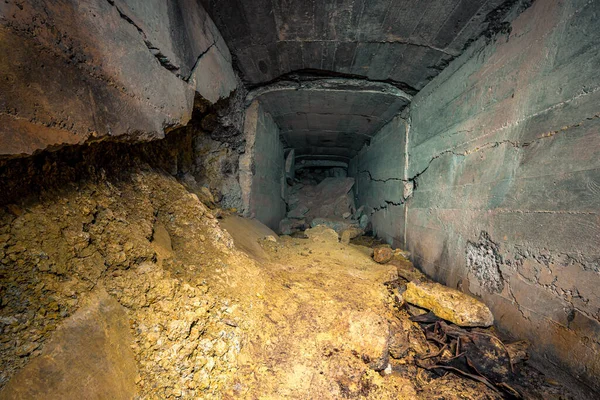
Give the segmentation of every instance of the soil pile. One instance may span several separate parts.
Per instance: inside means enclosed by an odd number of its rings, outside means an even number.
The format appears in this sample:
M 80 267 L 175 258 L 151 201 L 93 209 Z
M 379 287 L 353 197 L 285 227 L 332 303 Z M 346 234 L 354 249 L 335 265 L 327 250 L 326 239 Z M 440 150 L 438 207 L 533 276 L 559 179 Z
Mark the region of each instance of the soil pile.
M 278 237 L 256 221 L 228 218 L 223 210 L 211 210 L 173 177 L 142 166 L 126 176 L 82 182 L 0 209 L 0 286 L 2 294 L 0 312 L 0 398 L 12 398 L 18 381 L 38 382 L 40 386 L 27 388 L 29 398 L 42 398 L 47 391 L 73 396 L 73 380 L 82 381 L 79 398 L 97 397 L 104 389 L 92 367 L 108 360 L 92 360 L 105 343 L 119 343 L 109 329 L 87 340 L 60 341 L 69 326 L 82 326 L 81 333 L 93 332 L 94 319 L 81 318 L 95 297 L 102 295 L 129 331 L 134 369 L 108 385 L 133 388 L 138 399 L 305 398 L 435 399 L 442 398 L 489 399 L 503 398 L 500 392 L 482 382 L 435 368 L 435 356 L 447 357 L 431 339 L 407 307 L 400 306 L 389 282 L 400 282 L 401 277 L 422 277 L 407 260 L 398 265 L 375 263 L 370 248 L 341 243 L 336 232 L 322 225 L 307 231 L 307 239 Z M 569 398 L 562 388 L 551 387 L 537 376 L 530 398 Z M 34 368 L 50 353 L 54 369 L 64 371 L 61 379 L 49 382 Z M 75 351 L 75 341 L 81 362 L 70 366 L 68 357 L 58 357 L 55 350 Z M 438 337 L 442 325 L 436 320 Z M 224 218 L 223 229 L 217 216 Z

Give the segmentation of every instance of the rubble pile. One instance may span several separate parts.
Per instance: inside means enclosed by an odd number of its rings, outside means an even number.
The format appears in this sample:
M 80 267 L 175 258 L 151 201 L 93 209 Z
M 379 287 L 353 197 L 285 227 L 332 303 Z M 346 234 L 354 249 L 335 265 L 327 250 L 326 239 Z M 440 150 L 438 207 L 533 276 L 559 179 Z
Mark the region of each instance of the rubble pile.
M 313 184 L 307 179 L 291 187 L 288 202 L 289 211 L 280 224 L 280 234 L 290 235 L 296 232 L 305 230 L 310 227 L 315 227 L 319 225 L 323 225 L 335 230 L 345 243 L 363 233 L 368 223 L 368 218 L 364 212 L 364 206 L 356 209 L 352 189 L 355 182 L 354 178 L 342 177 L 327 177 L 318 184 Z
M 467 301 L 463 294 L 431 283 L 407 260 L 408 253 L 380 245 L 385 257 L 376 263 L 370 248 L 339 243 L 339 233 L 322 224 L 306 230 L 307 240 L 287 236 L 279 237 L 255 220 L 228 221 L 228 212 L 210 209 L 173 178 L 156 171 L 142 169 L 108 180 L 77 183 L 59 192 L 44 192 L 38 200 L 0 207 L 0 398 L 60 398 L 163 399 L 284 398 L 450 399 L 555 398 L 572 399 L 559 388 L 548 387 L 539 376 L 530 379 L 532 369 L 522 362 L 527 358 L 526 343 L 504 344 L 485 323 L 469 321 L 469 316 L 486 317 L 485 309 L 474 298 Z M 453 323 L 447 307 L 461 313 L 460 326 Z M 337 200 L 349 193 L 339 190 Z M 465 302 L 460 308 L 453 301 Z
M 43 357 L 47 342 L 62 324 L 85 317 L 79 310 L 97 290 L 106 291 L 126 316 L 126 329 L 130 329 L 134 342 L 130 344 L 138 374 L 133 383 L 130 374 L 110 383 L 115 387 L 120 384 L 135 386 L 140 399 L 193 398 L 217 398 L 231 379 L 235 358 L 240 350 L 240 333 L 233 322 L 235 305 L 231 299 L 216 292 L 215 271 L 233 266 L 235 254 L 230 236 L 220 228 L 211 210 L 173 178 L 153 171 L 139 171 L 122 180 L 84 183 L 58 193 L 47 193 L 35 204 L 13 204 L 0 208 L 0 389 L 14 376 L 16 382 L 26 381 L 49 385 L 49 380 L 32 379 L 40 368 L 30 361 Z M 84 361 L 96 342 L 89 336 L 79 353 Z M 11 398 L 23 385 L 14 384 L 0 394 Z M 30 392 L 51 390 L 42 386 L 29 387 Z M 69 353 L 75 351 L 74 342 L 63 345 Z M 68 398 L 64 392 L 55 398 Z
M 555 390 L 540 382 L 539 372 L 532 370 L 524 363 L 528 358 L 529 343 L 523 340 L 505 344 L 493 327 L 494 318 L 488 307 L 477 299 L 459 291 L 431 281 L 413 266 L 407 258 L 408 253 L 382 245 L 375 247 L 373 258 L 376 262 L 384 252 L 390 264 L 396 265 L 399 279 L 385 283 L 395 299 L 398 320 L 393 324 L 389 350 L 391 370 L 404 369 L 409 365 L 420 385 L 434 391 L 438 395 L 460 391 L 459 377 L 484 386 L 488 393 L 480 398 L 507 398 L 520 399 L 531 398 L 532 392 L 544 399 Z M 449 376 L 457 377 L 450 380 Z

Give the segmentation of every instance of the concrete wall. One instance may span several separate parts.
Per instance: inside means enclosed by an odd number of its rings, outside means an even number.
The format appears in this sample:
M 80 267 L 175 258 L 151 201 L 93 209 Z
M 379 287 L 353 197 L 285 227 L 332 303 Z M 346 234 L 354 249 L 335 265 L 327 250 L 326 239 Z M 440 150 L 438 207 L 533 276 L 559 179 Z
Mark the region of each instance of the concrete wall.
M 196 91 L 212 103 L 227 96 L 237 85 L 228 49 L 212 21 L 196 0 L 159 1 L 123 0 L 65 0 L 61 1 L 43 0 L 18 1 L 8 0 L 0 3 L 0 137 L 0 156 L 27 155 L 44 149 L 113 137 L 134 141 L 160 138 L 171 129 L 186 124 L 191 116 Z
M 600 154 L 600 3 L 596 1 L 565 0 L 538 0 L 513 22 L 511 35 L 488 45 L 476 44 L 464 55 L 455 61 L 414 98 L 411 108 L 411 128 L 409 144 L 409 177 L 415 178 L 416 188 L 407 205 L 407 243 L 416 263 L 435 279 L 481 297 L 492 309 L 500 327 L 533 342 L 536 359 L 569 371 L 595 389 L 600 389 Z
M 244 134 L 247 140 L 245 152 L 240 158 L 240 183 L 242 190 L 242 198 L 244 205 L 244 216 L 253 217 L 274 230 L 278 230 L 280 220 L 284 218 L 286 211 L 286 205 L 284 200 L 285 176 L 285 160 L 283 146 L 279 138 L 279 129 L 271 117 L 264 109 L 258 100 L 254 100 L 246 111 Z
M 405 142 L 407 128 L 406 121 L 399 116 L 388 123 L 374 136 L 369 146 L 365 146 L 349 163 L 349 175 L 357 179 L 354 188 L 357 206 L 365 205 L 365 211 L 369 217 L 373 227 L 373 231 L 377 236 L 398 247 L 404 247 L 404 222 Z

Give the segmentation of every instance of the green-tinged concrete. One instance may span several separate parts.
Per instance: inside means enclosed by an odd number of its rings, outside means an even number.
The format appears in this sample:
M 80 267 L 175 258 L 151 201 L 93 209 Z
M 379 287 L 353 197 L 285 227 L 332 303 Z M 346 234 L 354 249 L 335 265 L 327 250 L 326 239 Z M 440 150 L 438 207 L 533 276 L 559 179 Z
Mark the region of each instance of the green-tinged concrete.
M 516 3 L 508 0 L 469 1 L 443 0 L 360 0 L 282 1 L 259 0 L 247 1 L 225 0 L 219 1 L 201 0 L 230 46 L 245 80 L 254 85 L 270 81 L 284 74 L 304 69 L 319 70 L 366 77 L 374 81 L 394 81 L 418 91 L 440 71 L 440 66 L 453 57 L 460 54 L 469 41 L 476 38 L 507 11 L 505 5 Z
M 408 248 L 417 264 L 432 278 L 481 297 L 492 309 L 499 327 L 517 337 L 529 339 L 533 343 L 534 359 L 569 371 L 583 383 L 600 390 L 600 239 L 600 34 L 600 2 L 539 0 L 513 22 L 511 34 L 486 45 L 482 39 L 456 60 L 415 97 L 411 106 L 411 126 L 408 149 L 409 165 L 407 177 L 415 178 L 416 190 L 407 203 L 406 226 Z
M 274 230 L 278 229 L 280 220 L 284 218 L 286 211 L 286 207 L 284 199 L 285 193 L 285 162 L 283 146 L 279 138 L 279 129 L 270 115 L 263 108 L 259 101 L 255 100 L 247 109 L 245 118 L 244 133 L 246 140 L 246 147 L 245 152 L 240 158 L 240 184 L 242 188 L 242 198 L 244 205 L 244 215 L 255 218 Z
M 384 239 L 389 243 L 400 247 L 404 246 L 404 219 L 405 183 L 411 185 L 405 178 L 405 151 L 406 121 L 400 117 L 396 117 L 382 128 L 373 139 L 369 146 L 365 146 L 351 161 L 349 167 L 349 175 L 356 178 L 356 183 L 354 188 L 358 206 L 364 205 L 366 213 L 369 217 L 375 234 Z
M 315 78 L 311 75 L 298 74 L 252 90 L 248 93 L 247 102 L 258 98 L 264 108 L 272 117 L 281 130 L 282 139 L 287 146 L 294 148 L 298 159 L 308 156 L 328 160 L 333 156 L 342 157 L 346 162 L 356 154 L 383 126 L 408 105 L 412 97 L 391 84 L 356 79 L 324 78 Z

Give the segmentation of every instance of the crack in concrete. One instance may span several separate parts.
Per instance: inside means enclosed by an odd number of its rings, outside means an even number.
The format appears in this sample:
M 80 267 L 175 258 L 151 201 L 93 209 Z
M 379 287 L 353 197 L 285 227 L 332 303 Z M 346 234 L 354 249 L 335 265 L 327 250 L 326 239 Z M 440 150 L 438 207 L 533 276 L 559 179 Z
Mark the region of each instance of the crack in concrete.
M 451 149 L 440 152 L 432 157 L 425 168 L 411 177 L 404 178 L 397 178 L 393 177 L 380 179 L 373 177 L 370 171 L 364 170 L 357 172 L 360 174 L 367 174 L 370 181 L 386 183 L 390 181 L 394 181 L 413 184 L 413 190 L 416 190 L 418 186 L 417 182 L 419 177 L 425 173 L 436 159 L 438 159 L 445 155 L 450 154 L 459 157 L 464 157 L 485 150 L 498 147 L 502 145 L 509 145 L 514 148 L 527 148 L 533 144 L 554 136 L 557 134 L 582 125 L 584 122 L 600 118 L 600 113 L 584 119 L 578 123 L 563 127 L 557 130 L 548 132 L 530 141 L 522 142 L 507 139 L 499 141 L 488 142 L 473 149 L 466 150 L 463 152 L 457 152 Z M 585 215 L 598 215 L 598 213 L 581 211 L 564 211 L 542 210 L 499 210 L 499 212 L 528 213 L 564 214 Z M 371 216 L 376 212 L 387 208 L 388 205 L 403 205 L 411 196 L 403 197 L 399 204 L 392 201 L 384 200 L 386 204 L 372 209 Z M 409 157 L 407 153 L 404 157 Z
M 520 304 L 517 300 L 511 288 L 508 280 L 505 280 L 507 290 L 511 297 L 513 302 L 516 306 L 517 309 L 524 319 L 528 321 L 532 321 L 531 320 L 524 312 Z
M 178 76 L 180 76 L 174 71 L 178 71 L 180 67 L 173 63 L 167 56 L 162 53 L 158 47 L 154 46 L 148 38 L 146 34 L 140 26 L 131 18 L 116 4 L 114 0 L 107 0 L 109 4 L 115 7 L 121 18 L 128 22 L 130 24 L 135 27 L 138 32 L 142 37 L 144 43 L 150 52 L 158 61 L 163 67 Z
M 377 207 L 372 208 L 371 213 L 370 211 L 369 216 L 371 216 L 377 212 L 383 210 L 387 209 L 390 206 L 401 206 L 405 204 L 406 199 L 402 199 L 400 202 L 396 202 L 388 200 L 384 200 L 385 204 L 386 205 L 383 204 Z
M 385 204 L 383 204 L 377 207 L 372 208 L 369 214 L 370 217 L 375 213 L 382 210 L 387 209 L 391 205 L 396 206 L 400 206 L 405 204 L 407 199 L 411 196 L 405 197 L 404 195 L 399 202 L 390 200 L 383 200 Z M 410 182 L 404 179 L 391 177 L 392 178 L 379 179 L 373 178 L 371 172 L 367 170 L 363 170 L 358 172 L 358 174 L 367 174 L 370 181 L 386 183 L 386 182 L 393 181 L 401 182 L 404 184 Z
M 525 142 L 521 142 L 507 139 L 499 141 L 487 142 L 475 148 L 466 150 L 463 152 L 457 152 L 451 149 L 443 151 L 433 156 L 429 161 L 426 167 L 421 171 L 408 180 L 415 182 L 415 190 L 417 186 L 416 179 L 426 172 L 433 162 L 435 160 L 447 154 L 451 154 L 458 157 L 464 157 L 485 150 L 498 147 L 501 145 L 509 145 L 512 147 L 520 149 L 528 147 L 533 144 L 552 137 L 559 133 L 581 126 L 585 122 L 600 118 L 600 113 L 594 115 L 574 124 L 562 127 L 559 129 L 545 133 L 530 141 Z
M 150 41 L 144 30 L 115 3 L 115 0 L 107 0 L 108 3 L 115 7 L 121 18 L 123 19 L 136 28 L 136 29 L 141 36 L 144 43 L 150 52 L 158 61 L 163 67 L 175 75 L 180 79 L 188 83 L 192 76 L 200 60 L 210 49 L 216 45 L 217 40 L 214 39 L 213 43 L 198 56 L 188 76 L 185 76 L 177 72 L 182 68 L 177 65 L 164 54 L 163 54 L 161 50 Z
M 186 82 L 190 82 L 189 81 L 194 74 L 196 69 L 197 68 L 200 61 L 203 57 L 205 55 L 214 47 L 215 47 L 217 42 L 215 39 L 213 42 L 207 49 L 200 53 L 195 62 L 190 72 L 190 74 L 186 77 L 179 77 Z
M 517 127 L 524 123 L 526 123 L 534 118 L 551 112 L 563 106 L 568 105 L 586 96 L 600 92 L 600 85 L 591 89 L 582 89 L 581 93 L 569 99 L 560 102 L 534 113 L 510 122 L 508 122 L 481 135 L 473 138 L 461 144 L 464 145 L 468 144 L 496 134 L 499 132 Z M 581 125 L 583 122 L 600 117 L 600 113 L 589 117 L 588 117 L 578 123 L 564 127 L 557 131 L 550 131 L 547 135 L 551 135 L 567 129 Z M 471 133 L 476 129 L 467 129 L 453 132 L 451 130 L 446 132 L 450 136 L 461 133 Z M 444 134 L 443 130 L 434 133 L 432 138 Z
M 365 44 L 398 44 L 417 47 L 426 48 L 442 53 L 449 56 L 456 57 L 461 54 L 457 52 L 450 52 L 444 49 L 435 46 L 422 43 L 418 42 L 413 42 L 406 40 L 397 39 L 395 40 L 378 40 L 360 41 L 360 43 Z M 353 42 L 344 41 L 336 40 L 325 40 L 282 40 L 278 43 L 297 43 L 299 42 L 303 44 L 306 43 L 338 43 L 336 44 L 345 43 L 355 43 Z
M 379 182 L 398 181 L 404 182 L 408 182 L 407 180 L 400 178 L 396 178 L 390 177 L 392 178 L 379 179 L 373 178 L 373 177 L 370 171 L 366 170 L 363 170 L 358 172 L 359 174 L 364 173 L 365 173 L 369 176 L 369 180 Z

